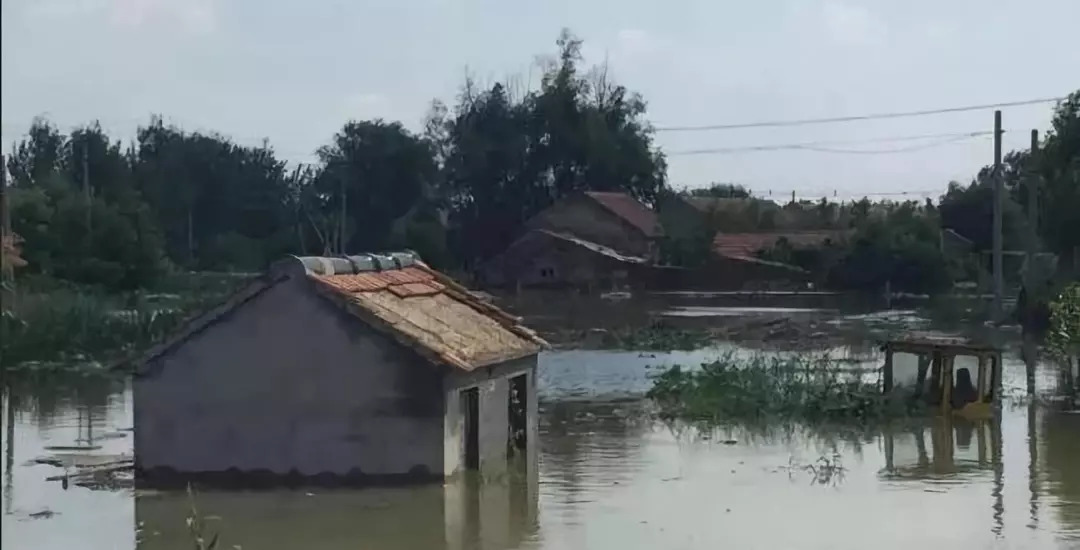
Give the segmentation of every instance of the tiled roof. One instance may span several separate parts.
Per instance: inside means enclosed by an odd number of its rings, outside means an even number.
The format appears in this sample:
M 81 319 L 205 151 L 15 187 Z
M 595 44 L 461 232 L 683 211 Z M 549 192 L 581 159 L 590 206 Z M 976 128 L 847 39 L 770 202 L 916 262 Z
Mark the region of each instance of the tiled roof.
M 714 251 L 721 256 L 736 258 L 754 258 L 759 251 L 771 248 L 783 237 L 792 247 L 801 248 L 810 248 L 823 246 L 827 241 L 839 242 L 847 236 L 845 231 L 805 231 L 803 232 L 775 233 L 721 233 L 716 235 L 713 244 Z
M 619 192 L 586 192 L 585 194 L 611 212 L 641 231 L 648 237 L 659 237 L 663 233 L 657 216 L 655 212 L 628 194 Z
M 322 274 L 310 271 L 308 275 L 325 294 L 345 306 L 348 311 L 373 327 L 386 333 L 403 344 L 416 350 L 433 362 L 446 364 L 465 370 L 469 370 L 535 354 L 548 344 L 513 317 L 471 293 L 448 277 L 417 261 L 407 267 L 355 273 Z

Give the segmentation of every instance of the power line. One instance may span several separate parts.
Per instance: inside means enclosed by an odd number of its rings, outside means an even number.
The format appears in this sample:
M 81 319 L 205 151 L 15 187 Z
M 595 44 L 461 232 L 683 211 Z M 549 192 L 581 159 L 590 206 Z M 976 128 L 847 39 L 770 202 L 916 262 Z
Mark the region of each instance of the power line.
M 992 131 L 973 131 L 971 132 L 959 132 L 890 137 L 859 140 L 842 140 L 803 142 L 798 143 L 731 147 L 702 149 L 670 152 L 667 156 L 681 156 L 746 152 L 792 150 L 803 150 L 819 152 L 861 154 L 882 154 L 911 151 L 938 146 L 953 142 L 992 134 Z M 877 143 L 923 140 L 926 139 L 939 139 L 940 141 L 908 147 L 882 150 L 866 150 L 838 149 L 823 147 L 831 145 Z
M 999 103 L 963 106 L 938 109 L 900 112 L 892 112 L 853 116 L 767 121 L 745 123 L 686 126 L 658 127 L 653 129 L 657 132 L 701 131 L 726 130 L 765 127 L 778 127 L 847 122 L 880 119 L 890 119 L 982 110 L 1057 102 L 1066 99 L 1062 97 L 1054 97 Z

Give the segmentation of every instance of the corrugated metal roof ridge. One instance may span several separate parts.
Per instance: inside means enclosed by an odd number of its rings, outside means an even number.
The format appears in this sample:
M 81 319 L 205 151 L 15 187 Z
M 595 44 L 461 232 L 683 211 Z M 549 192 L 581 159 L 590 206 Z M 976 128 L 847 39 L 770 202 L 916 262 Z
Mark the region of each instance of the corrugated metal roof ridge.
M 545 229 L 533 230 L 542 233 L 554 238 L 562 240 L 616 260 L 628 263 L 644 263 L 648 261 L 645 258 L 623 254 L 611 248 L 573 235 L 568 233 L 563 233 Z

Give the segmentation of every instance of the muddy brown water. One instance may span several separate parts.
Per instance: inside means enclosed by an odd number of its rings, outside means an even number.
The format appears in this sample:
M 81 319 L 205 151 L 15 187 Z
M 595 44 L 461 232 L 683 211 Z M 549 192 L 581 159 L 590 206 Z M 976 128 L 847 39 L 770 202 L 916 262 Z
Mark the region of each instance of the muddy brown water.
M 903 429 L 840 433 L 779 425 L 753 430 L 730 428 L 705 433 L 652 420 L 641 398 L 654 365 L 699 363 L 718 354 L 754 352 L 730 345 L 680 354 L 557 350 L 541 357 L 541 452 L 538 478 L 391 489 L 234 492 L 207 491 L 197 494 L 197 505 L 211 532 L 219 532 L 221 549 L 454 548 L 470 549 L 659 548 L 833 549 L 894 548 L 1080 548 L 1080 415 L 1010 400 L 997 421 L 975 425 L 938 421 Z M 114 486 L 88 488 L 44 480 L 63 471 L 62 466 L 32 463 L 35 458 L 72 452 L 48 452 L 46 446 L 92 446 L 86 453 L 105 461 L 131 454 L 131 397 L 124 385 L 94 384 L 18 390 L 8 400 L 11 422 L 5 413 L 2 535 L 4 549 L 192 549 L 185 522 L 191 505 L 185 492 L 138 492 L 121 481 Z M 1009 353 L 1005 366 L 1006 394 L 1023 393 L 1025 368 L 1017 353 Z M 865 348 L 829 351 L 870 365 L 880 360 Z M 1041 363 L 1037 380 L 1041 393 L 1055 387 L 1054 367 Z

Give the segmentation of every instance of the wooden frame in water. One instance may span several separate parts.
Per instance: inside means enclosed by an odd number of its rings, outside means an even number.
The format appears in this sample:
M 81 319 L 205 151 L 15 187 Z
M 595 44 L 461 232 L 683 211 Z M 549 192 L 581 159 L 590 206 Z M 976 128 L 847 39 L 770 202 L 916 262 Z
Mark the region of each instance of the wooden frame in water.
M 943 414 L 956 414 L 969 418 L 985 418 L 991 416 L 1000 394 L 1002 361 L 1000 348 L 960 338 L 922 333 L 917 333 L 884 342 L 883 349 L 886 353 L 883 377 L 883 392 L 887 394 L 902 391 L 908 393 L 909 398 L 938 409 Z

